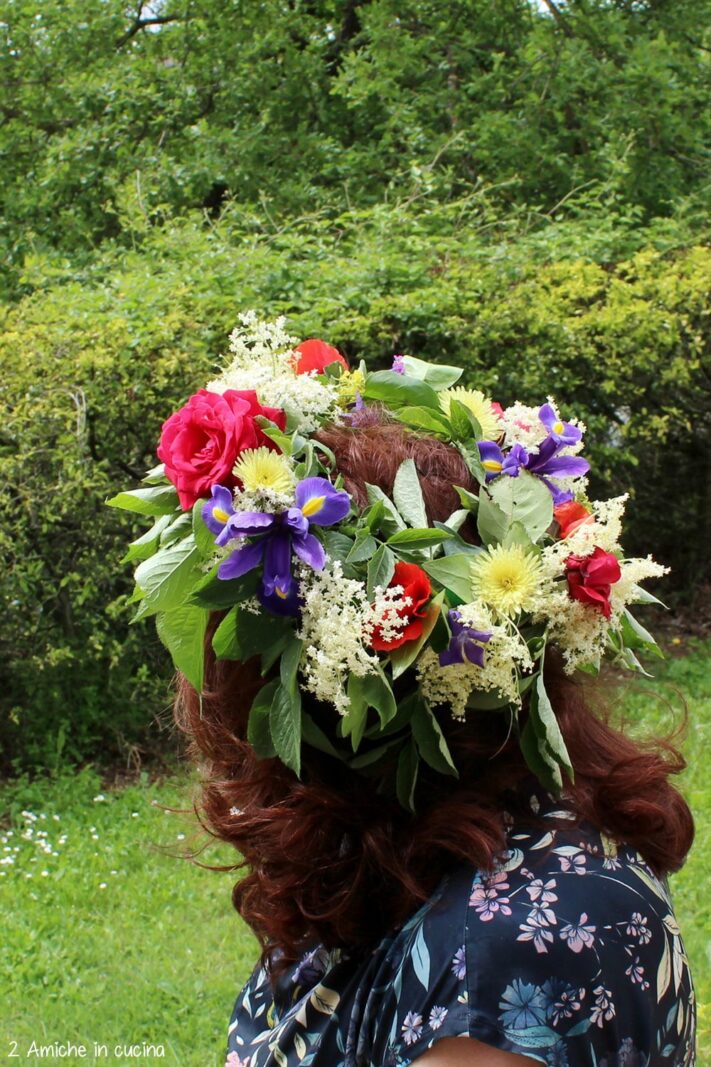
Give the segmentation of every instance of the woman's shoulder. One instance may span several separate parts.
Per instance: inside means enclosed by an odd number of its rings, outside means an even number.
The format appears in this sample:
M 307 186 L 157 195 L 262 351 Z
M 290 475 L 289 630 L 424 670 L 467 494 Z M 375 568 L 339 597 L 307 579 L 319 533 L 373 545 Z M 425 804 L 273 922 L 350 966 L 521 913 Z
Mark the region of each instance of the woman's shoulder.
M 671 1064 L 693 1063 L 694 998 L 686 959 L 667 888 L 634 851 L 573 818 L 567 808 L 545 794 L 530 797 L 536 819 L 507 819 L 507 847 L 491 871 L 483 872 L 466 863 L 448 873 L 428 900 L 363 959 L 316 945 L 272 990 L 263 969 L 257 968 L 238 999 L 230 1025 L 231 1064 L 253 1067 L 300 1064 L 358 1067 L 405 1067 L 443 1036 L 464 1036 L 550 1064 L 642 1065 L 654 1057 L 652 1046 Z

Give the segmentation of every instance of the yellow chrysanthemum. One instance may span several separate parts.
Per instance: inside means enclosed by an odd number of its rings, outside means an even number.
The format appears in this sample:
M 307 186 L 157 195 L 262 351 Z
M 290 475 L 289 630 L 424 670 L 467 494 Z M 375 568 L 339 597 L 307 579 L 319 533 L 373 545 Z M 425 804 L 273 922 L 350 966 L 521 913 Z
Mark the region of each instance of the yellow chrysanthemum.
M 250 492 L 268 490 L 279 493 L 287 493 L 294 488 L 294 478 L 285 456 L 263 446 L 255 449 L 248 449 L 242 452 L 234 466 L 233 473 L 240 481 L 245 491 Z
M 475 558 L 471 567 L 474 598 L 490 606 L 502 615 L 513 616 L 531 607 L 540 582 L 541 568 L 538 559 L 530 554 L 520 545 L 494 546 Z
M 501 426 L 492 405 L 492 401 L 481 390 L 473 390 L 462 387 L 455 387 L 442 391 L 439 395 L 440 404 L 444 412 L 449 416 L 452 399 L 456 399 L 469 409 L 481 426 L 484 440 L 497 440 L 501 433 Z

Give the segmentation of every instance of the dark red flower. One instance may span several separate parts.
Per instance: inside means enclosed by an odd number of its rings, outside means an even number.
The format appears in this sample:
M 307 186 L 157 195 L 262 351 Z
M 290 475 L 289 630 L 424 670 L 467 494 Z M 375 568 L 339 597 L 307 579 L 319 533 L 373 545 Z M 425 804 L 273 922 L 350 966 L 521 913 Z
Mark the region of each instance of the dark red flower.
M 567 501 L 558 505 L 554 509 L 554 518 L 560 528 L 560 535 L 561 539 L 565 539 L 580 526 L 586 523 L 594 521 L 594 517 L 589 510 L 579 503 L 575 501 Z
M 421 636 L 426 613 L 423 609 L 431 597 L 432 589 L 429 577 L 418 565 L 400 561 L 396 565 L 389 587 L 403 586 L 403 598 L 409 598 L 410 603 L 396 611 L 397 616 L 406 620 L 406 624 L 397 638 L 387 641 L 382 638 L 380 628 L 375 629 L 370 645 L 377 651 L 390 651 L 409 641 L 415 640 Z
M 342 354 L 334 347 L 318 339 L 309 339 L 300 343 L 295 350 L 299 355 L 295 365 L 295 370 L 298 375 L 312 371 L 322 373 L 327 366 L 335 362 L 340 363 L 345 370 L 349 370 L 348 363 Z
M 165 474 L 176 487 L 183 510 L 189 510 L 199 498 L 209 496 L 213 483 L 229 487 L 236 484 L 232 469 L 239 454 L 246 449 L 262 446 L 277 448 L 254 420 L 260 414 L 274 422 L 283 430 L 285 426 L 285 414 L 282 410 L 261 405 L 254 390 L 227 390 L 221 394 L 202 389 L 188 399 L 186 404 L 163 423 L 157 454 L 165 466 Z
M 574 599 L 589 605 L 599 611 L 608 619 L 611 615 L 610 594 L 611 586 L 621 578 L 621 571 L 618 558 L 598 547 L 589 556 L 583 557 L 572 555 L 565 561 L 567 582 L 570 596 Z

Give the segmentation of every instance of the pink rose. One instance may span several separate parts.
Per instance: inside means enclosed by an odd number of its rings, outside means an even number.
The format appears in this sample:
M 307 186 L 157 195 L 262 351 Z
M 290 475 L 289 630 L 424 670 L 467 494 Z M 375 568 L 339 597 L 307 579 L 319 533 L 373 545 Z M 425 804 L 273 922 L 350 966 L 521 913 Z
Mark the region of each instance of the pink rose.
M 255 422 L 255 416 L 262 415 L 273 421 L 283 430 L 285 426 L 285 413 L 279 409 L 262 406 L 253 390 L 227 390 L 221 394 L 202 389 L 188 399 L 186 404 L 163 423 L 157 455 L 164 464 L 166 476 L 176 486 L 182 510 L 189 510 L 199 498 L 209 496 L 213 483 L 230 487 L 237 483 L 231 469 L 242 450 L 263 446 L 277 448 Z

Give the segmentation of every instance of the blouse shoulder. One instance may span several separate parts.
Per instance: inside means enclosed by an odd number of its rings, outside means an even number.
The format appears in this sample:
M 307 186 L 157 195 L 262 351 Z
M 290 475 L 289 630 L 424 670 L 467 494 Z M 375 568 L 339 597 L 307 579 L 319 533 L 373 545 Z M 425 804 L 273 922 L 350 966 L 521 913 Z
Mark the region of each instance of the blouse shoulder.
M 466 1036 L 554 1067 L 690 1067 L 694 1062 L 694 993 L 684 949 L 667 888 L 636 853 L 573 819 L 549 797 L 536 823 L 509 825 L 507 848 L 491 871 L 482 872 L 464 864 L 446 875 L 428 901 L 363 959 L 315 946 L 273 992 L 263 969 L 257 967 L 240 995 L 230 1021 L 228 1067 L 406 1067 L 443 1036 Z

